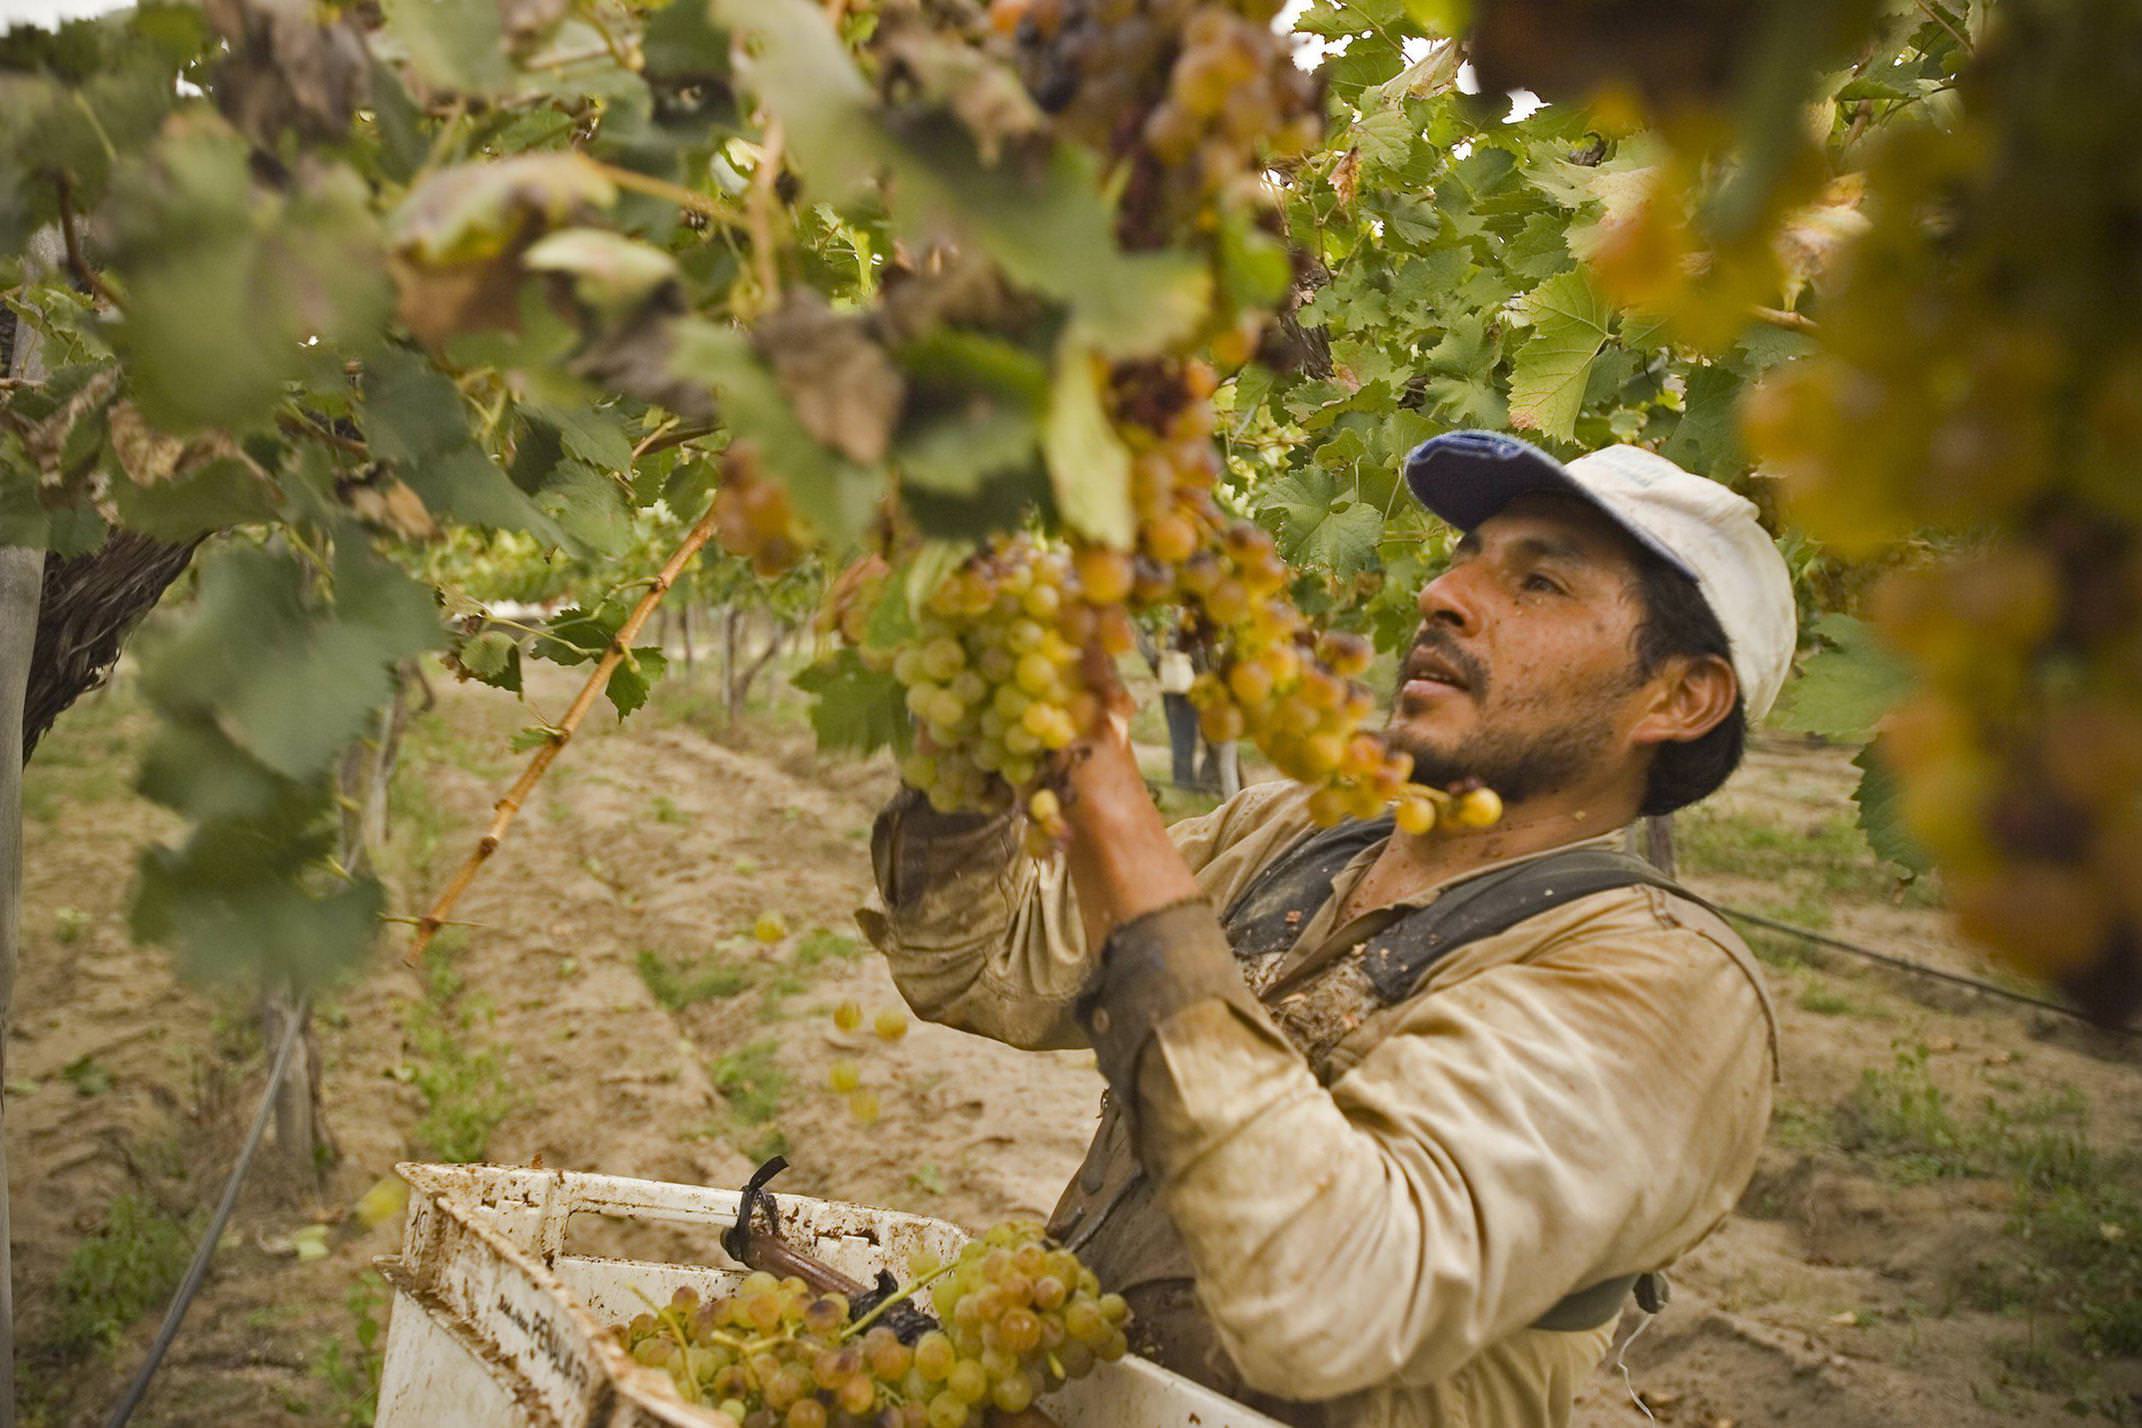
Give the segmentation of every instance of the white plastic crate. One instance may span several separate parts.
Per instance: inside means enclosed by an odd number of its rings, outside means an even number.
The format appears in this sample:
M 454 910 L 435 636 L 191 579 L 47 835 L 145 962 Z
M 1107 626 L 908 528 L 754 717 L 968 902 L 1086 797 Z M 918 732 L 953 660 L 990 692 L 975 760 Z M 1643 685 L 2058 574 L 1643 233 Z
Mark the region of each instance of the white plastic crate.
M 708 1297 L 727 1291 L 744 1272 L 719 1249 L 719 1234 L 736 1219 L 739 1192 L 595 1174 L 482 1166 L 403 1164 L 396 1168 L 412 1189 L 402 1252 L 378 1263 L 395 1291 L 375 1428 L 642 1428 L 646 1424 L 697 1428 L 711 1419 L 673 1394 L 666 1374 L 636 1364 L 604 1330 L 646 1309 L 643 1294 L 661 1303 L 682 1285 Z M 1280 1428 L 1272 1419 L 1146 1361 L 1132 1357 L 1105 1365 L 1039 1403 L 1065 1428 Z M 782 1238 L 850 1277 L 869 1282 L 881 1266 L 900 1272 L 916 1247 L 950 1258 L 967 1237 L 957 1226 L 929 1218 L 778 1193 Z M 650 1262 L 567 1253 L 567 1222 L 576 1213 L 700 1228 L 714 1265 Z

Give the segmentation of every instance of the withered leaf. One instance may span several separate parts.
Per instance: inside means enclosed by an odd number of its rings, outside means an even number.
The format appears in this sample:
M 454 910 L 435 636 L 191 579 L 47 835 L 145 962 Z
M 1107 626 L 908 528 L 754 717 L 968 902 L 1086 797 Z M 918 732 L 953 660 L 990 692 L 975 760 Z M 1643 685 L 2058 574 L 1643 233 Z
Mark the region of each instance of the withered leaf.
M 107 414 L 108 435 L 112 449 L 126 477 L 137 486 L 151 486 L 169 479 L 178 469 L 187 449 L 184 440 L 164 434 L 148 424 L 131 402 L 121 400 L 113 403 Z
M 799 422 L 812 436 L 858 463 L 873 464 L 884 457 L 904 399 L 904 381 L 883 348 L 872 339 L 862 317 L 834 313 L 814 291 L 793 290 L 781 309 L 759 322 L 754 336 L 760 354 L 769 362 Z

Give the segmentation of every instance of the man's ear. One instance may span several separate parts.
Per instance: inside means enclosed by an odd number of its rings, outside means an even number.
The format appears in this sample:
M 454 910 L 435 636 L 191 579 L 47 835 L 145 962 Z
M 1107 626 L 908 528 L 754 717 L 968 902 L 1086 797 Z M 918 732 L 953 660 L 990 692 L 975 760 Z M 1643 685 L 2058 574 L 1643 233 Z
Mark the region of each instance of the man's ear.
M 1671 657 L 1650 683 L 1653 692 L 1650 706 L 1630 730 L 1631 741 L 1640 746 L 1693 741 L 1710 732 L 1731 714 L 1739 695 L 1737 679 L 1729 662 L 1721 656 Z

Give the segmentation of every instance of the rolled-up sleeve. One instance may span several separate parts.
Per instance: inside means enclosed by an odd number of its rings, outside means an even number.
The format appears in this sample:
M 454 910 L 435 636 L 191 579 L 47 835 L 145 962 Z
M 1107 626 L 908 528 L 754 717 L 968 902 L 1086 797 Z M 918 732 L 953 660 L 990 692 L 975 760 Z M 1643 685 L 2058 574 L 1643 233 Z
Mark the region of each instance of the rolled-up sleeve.
M 1131 1099 L 1139 1153 L 1194 1261 L 1200 1298 L 1236 1363 L 1253 1386 L 1296 1399 L 1329 1399 L 1373 1386 L 1434 1384 L 1495 1340 L 1528 1325 L 1566 1294 L 1606 1278 L 1664 1266 L 1728 1212 L 1752 1172 L 1770 1107 L 1772 1051 L 1761 995 L 1732 955 L 1700 933 L 1662 918 L 1637 926 L 1659 903 L 1648 894 L 1616 892 L 1570 905 L 1568 931 L 1521 961 L 1492 966 L 1395 1009 L 1393 1030 L 1327 1090 L 1254 1000 L 1225 991 L 1224 942 L 1177 935 L 1175 979 L 1202 994 L 1171 999 L 1137 1044 L 1102 1058 L 1117 1093 Z M 1144 1022 L 1131 1003 L 1152 995 L 1136 976 L 1107 977 L 1085 1006 L 1089 1020 Z
M 858 912 L 858 921 L 887 959 L 896 983 L 918 1016 L 1030 1049 L 1059 1049 L 1089 1044 L 1074 1007 L 1095 973 L 1063 858 L 1035 859 L 1022 852 L 1016 815 L 939 814 L 914 790 L 903 788 L 878 816 L 871 841 L 877 895 Z M 1210 814 L 1173 824 L 1168 833 L 1212 903 L 1223 906 L 1274 852 L 1310 826 L 1301 789 L 1277 782 L 1251 786 Z

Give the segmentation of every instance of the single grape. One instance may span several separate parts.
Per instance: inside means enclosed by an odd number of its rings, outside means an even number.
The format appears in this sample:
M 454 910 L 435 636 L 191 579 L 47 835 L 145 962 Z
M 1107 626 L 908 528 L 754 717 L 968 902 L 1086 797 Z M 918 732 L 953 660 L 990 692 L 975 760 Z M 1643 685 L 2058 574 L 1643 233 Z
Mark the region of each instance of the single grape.
M 847 1059 L 837 1059 L 828 1066 L 826 1077 L 827 1088 L 836 1093 L 844 1094 L 855 1091 L 860 1084 L 860 1070 L 856 1063 Z
M 840 1002 L 834 1010 L 832 1019 L 836 1027 L 843 1031 L 853 1031 L 861 1024 L 862 1012 L 860 1005 L 852 999 L 847 999 Z
M 988 1393 L 989 1379 L 986 1371 L 977 1360 L 963 1358 L 956 1363 L 946 1380 L 947 1390 L 963 1403 L 970 1404 L 978 1403 Z
M 932 1330 L 926 1332 L 917 1340 L 914 1351 L 914 1367 L 929 1382 L 942 1382 L 951 1371 L 957 1358 L 950 1340 L 942 1331 Z

